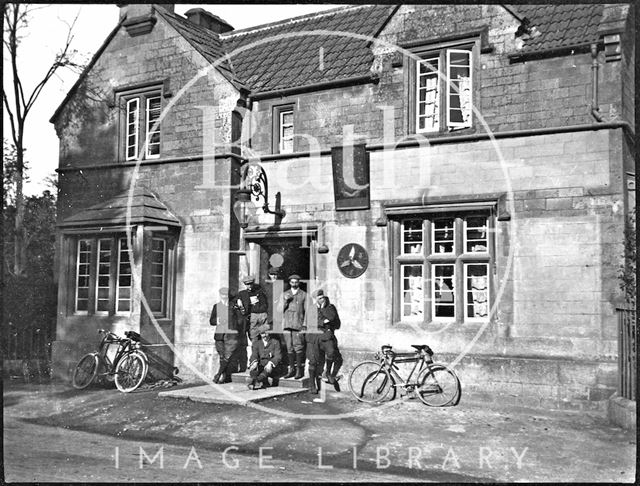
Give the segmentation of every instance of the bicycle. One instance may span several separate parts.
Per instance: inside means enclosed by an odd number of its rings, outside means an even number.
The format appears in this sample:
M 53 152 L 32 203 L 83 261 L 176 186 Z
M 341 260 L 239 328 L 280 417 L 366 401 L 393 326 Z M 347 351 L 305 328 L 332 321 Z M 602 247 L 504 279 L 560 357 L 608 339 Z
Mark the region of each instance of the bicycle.
M 395 399 L 398 388 L 404 389 L 408 395 L 416 395 L 425 405 L 441 407 L 458 405 L 461 397 L 461 386 L 459 378 L 454 371 L 443 364 L 433 362 L 433 352 L 428 345 L 412 345 L 416 352 L 395 353 L 390 345 L 383 345 L 380 352 L 375 354 L 374 359 L 361 362 L 350 372 L 348 384 L 351 392 L 358 401 L 369 403 L 377 403 L 381 402 L 390 395 L 391 400 Z M 415 363 L 407 378 L 403 379 L 400 375 L 397 363 L 411 363 Z M 417 368 L 416 379 L 411 381 Z
M 126 331 L 124 339 L 111 332 L 101 329 L 97 332 L 103 335 L 98 351 L 86 354 L 79 361 L 73 373 L 72 384 L 77 389 L 83 389 L 89 386 L 99 375 L 108 379 L 114 379 L 117 389 L 125 393 L 131 392 L 139 387 L 146 378 L 148 371 L 148 357 L 140 348 L 140 335 L 133 331 Z M 116 346 L 115 355 L 112 360 L 108 354 L 112 345 Z

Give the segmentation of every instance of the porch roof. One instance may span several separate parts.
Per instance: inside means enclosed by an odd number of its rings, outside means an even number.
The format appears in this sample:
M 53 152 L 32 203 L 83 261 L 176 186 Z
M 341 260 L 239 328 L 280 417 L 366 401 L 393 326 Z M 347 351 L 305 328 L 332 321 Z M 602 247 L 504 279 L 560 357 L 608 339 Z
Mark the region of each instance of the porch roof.
M 129 224 L 154 224 L 172 226 L 181 226 L 181 222 L 164 203 L 159 200 L 156 195 L 146 189 L 136 189 L 131 197 L 129 191 L 118 194 L 79 212 L 63 220 L 57 225 L 64 228 L 79 227 L 98 227 Z M 130 207 L 130 216 L 128 221 L 126 213 Z

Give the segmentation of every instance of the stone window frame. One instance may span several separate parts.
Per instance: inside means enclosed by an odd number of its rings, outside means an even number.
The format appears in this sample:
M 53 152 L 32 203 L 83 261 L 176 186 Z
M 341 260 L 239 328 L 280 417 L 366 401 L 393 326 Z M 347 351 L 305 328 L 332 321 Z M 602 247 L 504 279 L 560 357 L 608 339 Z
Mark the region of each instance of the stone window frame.
M 154 99 L 159 99 L 160 103 L 158 117 L 160 117 L 164 106 L 163 99 L 170 96 L 164 92 L 167 82 L 157 82 L 139 86 L 122 88 L 114 92 L 116 105 L 120 112 L 119 122 L 120 126 L 119 133 L 119 158 L 124 161 L 137 161 L 143 144 L 145 149 L 142 155 L 143 160 L 159 159 L 162 154 L 162 121 L 153 132 L 158 134 L 158 142 L 152 144 L 158 146 L 158 153 L 150 153 L 150 145 L 146 143 L 153 126 L 149 126 L 149 102 Z M 136 115 L 135 119 L 136 135 L 135 151 L 130 154 L 128 141 L 130 124 L 129 119 L 130 106 L 136 105 Z
M 486 47 L 485 35 L 484 31 L 467 37 L 438 42 L 434 40 L 422 41 L 415 41 L 402 46 L 420 59 L 428 59 L 438 56 L 440 71 L 444 67 L 444 77 L 438 75 L 438 97 L 439 109 L 437 130 L 418 130 L 418 80 L 419 64 L 414 57 L 409 56 L 405 57 L 405 85 L 407 104 L 407 134 L 436 135 L 449 132 L 474 131 L 477 121 L 473 108 L 480 100 L 479 88 L 480 84 L 479 76 L 480 54 L 490 51 L 491 47 Z M 465 51 L 470 52 L 471 88 L 471 109 L 470 120 L 469 124 L 450 123 L 449 119 L 450 113 L 448 98 L 451 85 L 445 79 L 449 72 L 449 65 L 447 61 L 450 52 Z
M 272 154 L 287 154 L 295 152 L 295 135 L 292 136 L 292 146 L 291 151 L 282 151 L 281 140 L 282 124 L 281 120 L 284 113 L 291 112 L 293 119 L 292 126 L 295 131 L 295 103 L 288 102 L 290 103 L 281 104 L 272 106 L 272 118 L 273 122 L 272 131 Z
M 476 323 L 483 324 L 489 321 L 491 305 L 495 296 L 494 288 L 495 282 L 496 240 L 495 234 L 497 220 L 495 207 L 487 205 L 462 204 L 447 206 L 440 205 L 433 207 L 409 208 L 399 213 L 389 212 L 388 217 L 393 294 L 392 303 L 392 316 L 394 324 L 410 324 L 453 323 L 461 325 Z M 454 318 L 435 318 L 435 267 L 439 265 L 453 265 Z M 486 265 L 486 317 L 468 317 L 467 293 L 471 291 L 468 287 L 468 276 L 470 265 Z M 419 266 L 421 275 L 422 309 L 421 315 L 405 316 L 404 312 L 406 304 L 403 283 L 406 278 L 405 268 Z M 433 251 L 433 221 L 444 218 L 454 218 L 454 252 L 439 254 Z M 467 218 L 480 215 L 487 217 L 487 227 L 486 231 L 487 247 L 486 251 L 464 251 L 467 247 Z M 420 253 L 404 253 L 403 221 L 422 221 L 422 241 L 412 243 L 420 245 Z

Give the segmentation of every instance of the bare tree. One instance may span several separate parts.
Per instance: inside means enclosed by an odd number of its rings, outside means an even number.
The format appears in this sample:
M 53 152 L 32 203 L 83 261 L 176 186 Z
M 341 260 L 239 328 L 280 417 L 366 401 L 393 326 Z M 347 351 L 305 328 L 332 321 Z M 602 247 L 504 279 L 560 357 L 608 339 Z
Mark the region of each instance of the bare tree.
M 77 16 L 71 24 L 67 24 L 68 28 L 66 39 L 62 47 L 35 86 L 32 90 L 25 89 L 19 66 L 20 57 L 19 48 L 22 37 L 26 33 L 33 11 L 43 6 L 14 3 L 8 3 L 3 6 L 4 23 L 3 42 L 7 57 L 5 67 L 8 63 L 11 67 L 12 83 L 3 84 L 2 94 L 4 107 L 9 118 L 13 145 L 15 149 L 15 199 L 16 215 L 14 229 L 15 245 L 12 273 L 16 275 L 24 275 L 27 255 L 25 242 L 26 238 L 24 224 L 25 204 L 23 192 L 23 185 L 25 178 L 25 153 L 24 138 L 27 118 L 45 86 L 60 68 L 71 68 L 78 71 L 83 67 L 75 61 L 78 52 L 70 48 L 73 40 L 73 30 Z

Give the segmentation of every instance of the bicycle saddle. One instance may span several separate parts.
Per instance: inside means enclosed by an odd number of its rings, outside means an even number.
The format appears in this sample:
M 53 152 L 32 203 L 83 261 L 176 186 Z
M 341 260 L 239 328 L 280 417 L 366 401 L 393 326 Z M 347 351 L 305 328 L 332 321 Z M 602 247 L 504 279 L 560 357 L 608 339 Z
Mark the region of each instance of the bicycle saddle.
M 432 355 L 433 355 L 433 351 L 431 349 L 428 345 L 410 345 L 418 351 L 422 351 L 424 350 L 427 354 Z

